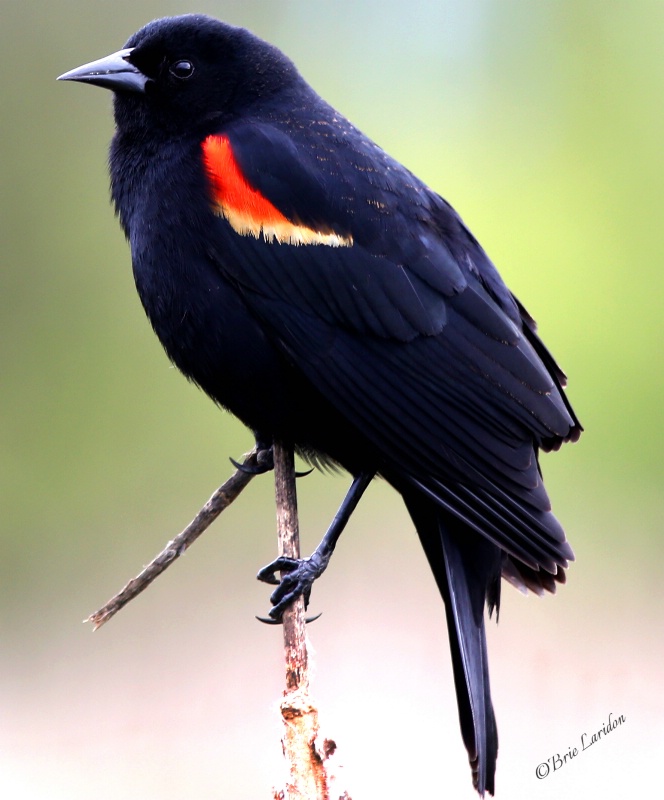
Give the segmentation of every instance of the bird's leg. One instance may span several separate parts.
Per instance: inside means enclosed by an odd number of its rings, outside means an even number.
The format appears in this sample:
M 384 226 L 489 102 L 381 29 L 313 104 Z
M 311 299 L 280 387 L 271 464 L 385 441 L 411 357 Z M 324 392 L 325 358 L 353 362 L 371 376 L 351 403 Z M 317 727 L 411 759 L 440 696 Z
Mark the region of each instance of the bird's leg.
M 362 473 L 353 480 L 350 488 L 322 540 L 310 557 L 303 559 L 297 559 L 281 556 L 260 570 L 257 576 L 258 580 L 278 586 L 269 599 L 273 605 L 269 613 L 270 618 L 280 620 L 286 608 L 299 596 L 303 595 L 306 609 L 308 605 L 313 583 L 325 570 L 339 538 L 364 492 L 374 476 L 374 473 Z M 281 581 L 276 575 L 277 571 L 282 572 Z

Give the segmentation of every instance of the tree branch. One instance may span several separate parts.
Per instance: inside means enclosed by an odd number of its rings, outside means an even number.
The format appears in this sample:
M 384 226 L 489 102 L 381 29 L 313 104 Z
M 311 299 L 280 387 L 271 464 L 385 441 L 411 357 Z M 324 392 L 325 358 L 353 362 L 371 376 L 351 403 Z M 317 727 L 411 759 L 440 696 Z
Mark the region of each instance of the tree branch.
M 93 623 L 93 630 L 97 630 L 121 609 L 148 586 L 178 558 L 186 551 L 189 547 L 239 495 L 257 473 L 250 471 L 260 465 L 259 460 L 260 451 L 255 448 L 245 456 L 242 466 L 245 469 L 237 469 L 231 476 L 210 498 L 189 525 L 167 544 L 165 548 L 133 579 L 101 608 L 92 614 L 84 621 Z
M 283 751 L 290 771 L 285 791 L 275 790 L 273 800 L 332 800 L 331 789 L 334 778 L 329 768 L 329 759 L 337 748 L 334 741 L 319 736 L 318 710 L 308 693 L 310 680 L 304 602 L 300 596 L 283 614 L 284 643 L 286 667 L 286 687 L 280 708 L 284 724 Z M 254 448 L 245 458 L 242 464 L 211 497 L 188 526 L 169 542 L 163 550 L 134 578 L 125 587 L 85 621 L 91 622 L 96 630 L 145 589 L 183 553 L 239 495 L 257 473 L 254 468 L 264 466 L 262 459 L 263 452 Z M 294 559 L 300 558 L 299 536 L 293 447 L 282 442 L 275 442 L 273 448 L 279 553 Z M 351 800 L 347 793 L 334 791 L 339 800 Z
M 336 743 L 329 739 L 320 740 L 317 708 L 309 694 L 310 679 L 304 601 L 301 595 L 283 614 L 283 624 L 286 673 L 286 689 L 280 706 L 284 727 L 282 745 L 289 772 L 286 789 L 274 791 L 273 800 L 331 800 L 330 788 L 333 776 L 328 773 L 329 759 L 336 749 Z M 293 448 L 290 444 L 275 441 L 273 447 L 279 554 L 300 559 L 299 533 Z M 337 797 L 350 799 L 345 792 Z
M 299 528 L 293 448 L 280 442 L 275 442 L 273 447 L 278 543 L 278 554 L 295 559 L 300 559 Z M 308 690 L 309 686 L 308 660 L 304 601 L 301 595 L 283 614 L 283 625 L 286 666 L 286 691 Z

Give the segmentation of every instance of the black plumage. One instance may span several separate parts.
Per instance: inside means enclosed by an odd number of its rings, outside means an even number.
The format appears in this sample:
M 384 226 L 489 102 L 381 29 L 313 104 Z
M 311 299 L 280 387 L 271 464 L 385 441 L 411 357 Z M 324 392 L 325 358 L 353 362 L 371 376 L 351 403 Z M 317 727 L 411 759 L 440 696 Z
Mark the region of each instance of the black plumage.
M 553 591 L 573 556 L 544 489 L 537 454 L 579 437 L 581 427 L 563 391 L 565 377 L 536 334 L 535 323 L 505 285 L 490 260 L 451 206 L 321 99 L 281 52 L 248 32 L 199 15 L 154 21 L 130 38 L 123 51 L 62 76 L 114 89 L 116 128 L 110 158 L 113 200 L 131 247 L 136 285 L 149 319 L 172 361 L 210 396 L 246 423 L 261 442 L 286 439 L 311 461 L 337 464 L 356 476 L 380 475 L 401 493 L 417 530 L 445 604 L 462 733 L 479 793 L 493 792 L 498 740 L 490 694 L 483 609 L 498 607 L 501 575 L 521 588 Z M 294 585 L 306 597 L 316 574 Z M 277 613 L 284 606 L 284 591 L 277 598 Z

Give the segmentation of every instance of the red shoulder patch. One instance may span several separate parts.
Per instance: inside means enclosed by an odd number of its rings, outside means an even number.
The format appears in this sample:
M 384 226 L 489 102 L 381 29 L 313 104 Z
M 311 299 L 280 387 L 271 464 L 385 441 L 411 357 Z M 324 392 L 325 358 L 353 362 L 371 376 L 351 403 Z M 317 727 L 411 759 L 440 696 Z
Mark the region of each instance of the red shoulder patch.
M 266 198 L 249 184 L 238 165 L 228 137 L 213 135 L 206 138 L 202 145 L 204 166 L 210 182 L 215 211 L 226 219 L 238 234 L 258 238 L 263 237 L 266 241 L 299 245 L 310 244 L 322 244 L 330 246 L 352 246 L 352 238 L 332 233 L 325 233 L 291 222 Z

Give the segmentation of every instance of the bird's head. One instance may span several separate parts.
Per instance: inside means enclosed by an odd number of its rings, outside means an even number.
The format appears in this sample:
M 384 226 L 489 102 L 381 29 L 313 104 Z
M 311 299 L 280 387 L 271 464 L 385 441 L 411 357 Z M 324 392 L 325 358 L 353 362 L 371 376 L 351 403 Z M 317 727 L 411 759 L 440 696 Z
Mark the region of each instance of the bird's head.
M 244 29 L 229 25 L 204 15 L 192 14 L 154 20 L 132 35 L 121 50 L 65 73 L 57 79 L 84 82 L 110 89 L 115 93 L 115 112 L 118 129 L 129 129 L 149 123 L 165 132 L 189 131 L 216 125 L 247 111 L 256 102 L 269 103 L 273 97 L 300 79 L 293 63 L 276 48 Z

